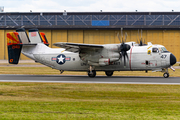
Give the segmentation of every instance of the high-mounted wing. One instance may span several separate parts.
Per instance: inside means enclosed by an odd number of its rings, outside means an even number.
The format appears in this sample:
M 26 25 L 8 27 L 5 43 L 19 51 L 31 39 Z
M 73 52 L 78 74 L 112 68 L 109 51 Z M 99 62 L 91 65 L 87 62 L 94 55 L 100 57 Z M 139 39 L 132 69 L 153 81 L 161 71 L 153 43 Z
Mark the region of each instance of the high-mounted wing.
M 52 45 L 66 49 L 67 51 L 74 52 L 78 52 L 83 49 L 92 49 L 90 50 L 100 49 L 104 47 L 103 45 L 89 44 L 83 44 L 75 43 L 71 43 L 57 42 L 59 43 L 55 43 Z

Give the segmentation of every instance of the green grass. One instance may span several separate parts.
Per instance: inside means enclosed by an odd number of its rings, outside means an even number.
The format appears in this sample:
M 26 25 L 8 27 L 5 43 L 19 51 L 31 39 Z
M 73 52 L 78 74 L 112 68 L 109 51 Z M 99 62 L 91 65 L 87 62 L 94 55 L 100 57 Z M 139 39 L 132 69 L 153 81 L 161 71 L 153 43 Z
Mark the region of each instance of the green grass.
M 141 119 L 139 120 L 164 119 L 179 119 L 180 117 L 179 110 L 180 112 L 180 87 L 177 85 L 137 85 L 103 84 L 76 84 L 54 83 L 0 83 L 0 118 L 5 120 L 8 119 L 20 120 L 21 119 L 27 119 L 31 120 L 38 119 L 50 120 L 59 119 L 64 119 L 69 120 L 74 119 L 81 120 L 79 119 L 90 120 L 95 119 L 102 120 L 117 119 L 132 120 Z
M 178 120 L 180 117 L 179 110 L 180 112 L 180 87 L 177 85 L 142 85 L 108 84 L 76 84 L 54 83 L 6 83 L 0 82 L 0 119 L 5 120 L 13 119 L 14 120 L 34 120 L 38 119 L 51 120 L 61 119 L 70 120 L 74 119 L 77 120 L 91 120 L 95 119 L 102 120 L 110 119 L 121 120 L 137 120 L 165 119 Z M 60 71 L 45 67 L 27 67 L 10 66 L 6 67 L 0 67 L 0 74 L 34 74 L 38 75 L 51 74 L 57 75 Z M 121 71 L 122 72 L 115 72 L 114 75 L 129 76 L 162 76 L 163 73 L 159 72 L 155 73 L 150 72 L 146 73 L 142 71 L 137 72 L 133 72 L 129 71 L 125 72 Z M 77 75 L 85 75 L 88 73 L 82 72 L 66 72 L 62 73 L 66 75 L 72 74 Z M 180 69 L 176 69 L 176 73 L 169 70 L 171 77 L 180 76 Z M 97 75 L 105 75 L 104 72 L 98 72 Z

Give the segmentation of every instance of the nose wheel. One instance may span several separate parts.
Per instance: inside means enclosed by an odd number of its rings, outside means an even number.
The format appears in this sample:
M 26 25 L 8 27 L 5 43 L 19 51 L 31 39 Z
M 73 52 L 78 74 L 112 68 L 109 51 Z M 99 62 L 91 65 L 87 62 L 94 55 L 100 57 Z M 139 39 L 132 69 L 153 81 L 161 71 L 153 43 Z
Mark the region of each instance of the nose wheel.
M 169 73 L 165 73 L 163 74 L 164 78 L 168 78 L 169 77 Z

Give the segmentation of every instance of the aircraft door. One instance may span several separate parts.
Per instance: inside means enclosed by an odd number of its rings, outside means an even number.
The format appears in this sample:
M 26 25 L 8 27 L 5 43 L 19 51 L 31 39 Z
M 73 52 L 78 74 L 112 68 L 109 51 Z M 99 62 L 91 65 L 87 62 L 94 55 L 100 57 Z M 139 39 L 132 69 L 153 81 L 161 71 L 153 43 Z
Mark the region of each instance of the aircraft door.
M 158 48 L 157 47 L 153 47 L 152 50 L 152 56 L 153 60 L 150 60 L 149 66 L 152 68 L 153 67 L 157 67 L 157 58 L 158 60 L 160 56 L 160 52 Z M 158 63 L 159 63 L 159 62 L 158 61 Z
M 157 61 L 155 60 L 149 60 L 151 61 L 146 60 L 145 63 L 146 67 L 150 68 L 149 67 L 151 68 L 154 67 L 158 66 L 157 65 Z

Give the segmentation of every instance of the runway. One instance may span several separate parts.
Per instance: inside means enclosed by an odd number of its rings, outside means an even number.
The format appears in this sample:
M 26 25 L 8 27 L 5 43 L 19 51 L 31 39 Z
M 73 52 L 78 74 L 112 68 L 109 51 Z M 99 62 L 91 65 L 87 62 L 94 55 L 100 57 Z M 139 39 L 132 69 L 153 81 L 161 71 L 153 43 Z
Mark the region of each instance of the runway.
M 87 76 L 66 75 L 65 75 L 0 75 L 0 82 L 34 82 L 51 83 L 99 83 L 116 84 L 171 84 L 180 85 L 180 78 L 178 77 L 171 77 L 167 78 L 159 77 L 150 77 L 124 76 L 114 76 L 110 77 L 104 76 L 97 76 L 94 78 L 90 78 Z

